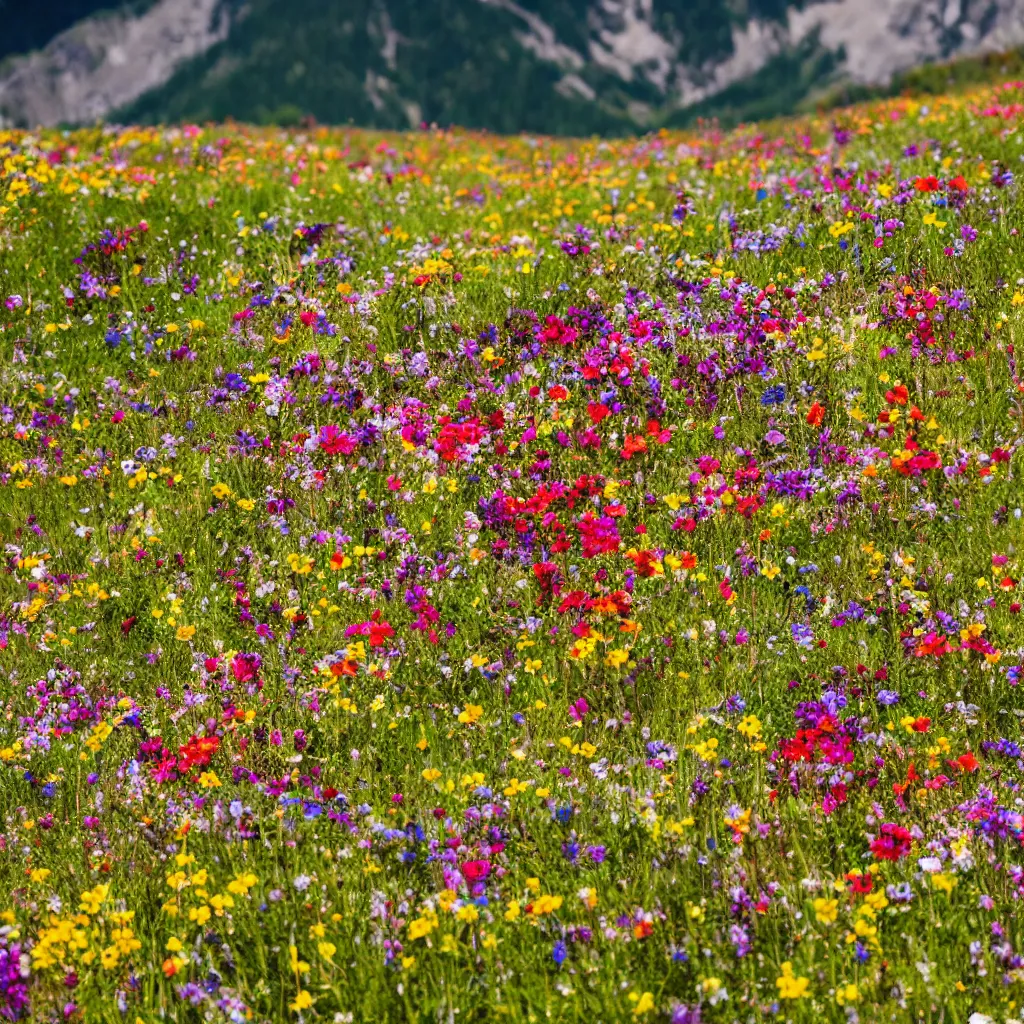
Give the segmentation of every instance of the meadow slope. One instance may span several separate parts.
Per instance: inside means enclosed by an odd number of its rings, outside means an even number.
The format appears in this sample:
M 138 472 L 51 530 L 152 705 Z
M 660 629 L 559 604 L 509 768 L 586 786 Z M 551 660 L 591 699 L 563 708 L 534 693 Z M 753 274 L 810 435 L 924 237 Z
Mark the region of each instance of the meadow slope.
M 778 1021 L 1008 1023 L 1024 1012 L 1021 672 L 1023 386 L 1015 347 L 1024 301 L 1020 173 L 1024 82 L 944 98 L 887 100 L 817 118 L 610 142 L 430 131 L 410 134 L 204 126 L 0 133 L 0 920 L 0 1017 L 36 1021 L 669 1021 L 678 1024 Z

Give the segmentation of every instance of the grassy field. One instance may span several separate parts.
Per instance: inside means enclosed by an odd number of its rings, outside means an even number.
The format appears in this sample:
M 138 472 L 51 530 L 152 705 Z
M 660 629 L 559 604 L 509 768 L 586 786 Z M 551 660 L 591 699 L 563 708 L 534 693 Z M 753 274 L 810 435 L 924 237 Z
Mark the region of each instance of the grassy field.
M 0 924 L 0 1017 L 37 1021 L 761 1022 L 1013 1022 L 1024 1014 L 1021 545 L 1023 387 L 1015 349 L 1024 305 L 1021 86 L 1009 84 L 922 102 L 904 98 L 766 126 L 602 143 L 436 131 L 408 134 L 203 127 L 0 134 Z

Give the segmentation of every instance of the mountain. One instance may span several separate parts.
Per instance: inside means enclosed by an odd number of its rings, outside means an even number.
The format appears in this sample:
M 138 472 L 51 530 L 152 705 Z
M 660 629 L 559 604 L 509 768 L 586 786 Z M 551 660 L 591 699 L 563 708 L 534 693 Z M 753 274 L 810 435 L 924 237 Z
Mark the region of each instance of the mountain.
M 699 115 L 722 115 L 731 120 L 781 113 L 832 87 L 879 88 L 903 72 L 926 63 L 1024 46 L 1024 0 L 479 0 L 139 0 L 131 5 L 100 10 L 91 0 L 61 0 L 13 16 L 15 31 L 4 39 L 0 57 L 14 45 L 38 48 L 0 63 L 0 118 L 15 124 L 83 123 L 101 119 L 150 122 L 236 119 L 259 122 L 293 122 L 308 116 L 322 122 L 401 128 L 432 122 L 496 130 L 579 134 L 624 132 L 685 123 Z

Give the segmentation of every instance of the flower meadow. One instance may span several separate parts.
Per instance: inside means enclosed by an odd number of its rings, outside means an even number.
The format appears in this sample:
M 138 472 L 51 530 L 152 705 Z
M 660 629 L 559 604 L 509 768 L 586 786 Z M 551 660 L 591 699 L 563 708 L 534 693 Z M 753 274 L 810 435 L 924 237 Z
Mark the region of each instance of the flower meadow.
M 606 1022 L 911 1021 L 1004 1024 L 1024 1017 L 1022 666 L 1024 391 L 1016 347 L 1024 313 L 1023 82 L 920 103 L 906 98 L 755 127 L 586 142 L 433 130 L 410 134 L 204 126 L 0 133 L 0 698 L 0 1019 L 36 1021 L 602 1021 Z

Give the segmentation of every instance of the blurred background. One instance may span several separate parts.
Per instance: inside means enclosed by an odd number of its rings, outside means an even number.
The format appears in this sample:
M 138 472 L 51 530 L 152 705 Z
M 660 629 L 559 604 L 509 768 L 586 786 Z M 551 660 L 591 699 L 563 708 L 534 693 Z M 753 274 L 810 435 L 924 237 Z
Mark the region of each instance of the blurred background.
M 329 123 L 405 129 L 430 124 L 558 134 L 623 134 L 690 125 L 700 118 L 718 118 L 722 125 L 906 91 L 926 94 L 993 77 L 1024 75 L 1024 0 L 458 0 L 39 0 L 0 0 L 0 126 L 23 126 L 125 122 L 196 122 L 231 119 L 267 124 Z

